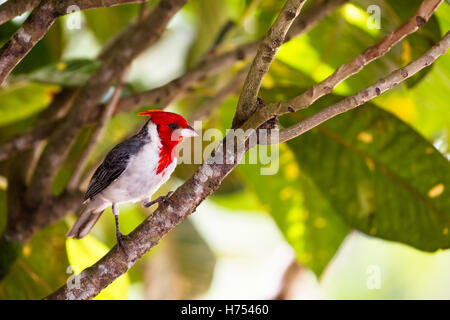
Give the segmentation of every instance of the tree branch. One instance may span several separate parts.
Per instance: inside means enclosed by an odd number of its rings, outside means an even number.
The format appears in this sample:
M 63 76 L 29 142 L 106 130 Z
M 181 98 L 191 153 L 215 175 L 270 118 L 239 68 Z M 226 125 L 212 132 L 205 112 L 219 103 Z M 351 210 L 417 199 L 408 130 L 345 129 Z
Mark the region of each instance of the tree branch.
M 124 245 L 129 255 L 124 254 L 123 250 L 118 251 L 115 247 L 97 263 L 86 269 L 77 276 L 80 286 L 76 288 L 64 286 L 50 295 L 45 299 L 89 299 L 95 296 L 115 279 L 124 273 L 141 257 L 159 242 L 163 236 L 186 218 L 203 200 L 217 189 L 223 180 L 238 164 L 245 151 L 234 148 L 226 148 L 226 138 L 216 150 L 214 159 L 210 157 L 196 172 L 192 177 L 176 190 L 167 203 L 162 203 L 154 213 L 150 216 L 130 234 Z M 342 102 L 325 109 L 326 111 L 317 113 L 327 117 L 316 117 L 322 122 L 336 115 L 351 109 L 365 102 L 379 94 L 391 88 L 395 84 L 404 80 L 434 62 L 437 57 L 445 53 L 450 45 L 450 32 L 444 38 L 423 56 L 406 67 L 396 71 L 385 79 L 372 86 L 353 97 L 349 97 Z M 221 159 L 224 164 L 218 164 L 217 159 Z M 308 130 L 314 126 L 308 126 L 309 129 L 301 129 Z
M 162 203 L 154 213 L 150 216 L 129 235 L 129 239 L 124 244 L 128 255 L 113 248 L 110 252 L 94 265 L 86 269 L 77 276 L 81 286 L 71 288 L 64 286 L 46 298 L 49 299 L 89 299 L 95 296 L 115 279 L 124 273 L 141 257 L 159 242 L 163 236 L 194 211 L 203 200 L 217 189 L 225 177 L 236 167 L 246 150 L 227 145 L 229 141 L 226 137 L 209 159 L 205 161 L 191 178 L 178 188 L 166 203 Z M 303 132 L 336 115 L 351 109 L 369 100 L 396 85 L 434 62 L 436 58 L 445 53 L 450 45 L 450 31 L 444 38 L 424 55 L 404 68 L 397 70 L 386 78 L 379 81 L 374 85 L 359 93 L 325 109 L 301 123 L 311 123 L 311 125 L 303 125 L 299 128 Z
M 255 110 L 257 105 L 256 103 L 257 97 L 262 81 L 268 70 L 280 46 L 284 43 L 286 35 L 290 27 L 299 13 L 305 1 L 306 0 L 288 0 L 283 8 L 281 13 L 277 18 L 259 47 L 243 86 L 242 93 L 239 99 L 235 116 L 233 120 L 233 128 L 239 127 Z
M 278 291 L 272 300 L 289 300 L 293 298 L 294 291 L 296 288 L 297 283 L 300 277 L 304 272 L 305 268 L 298 263 L 296 257 L 293 257 L 291 263 L 287 267 L 285 271 L 281 280 L 280 287 Z
M 72 6 L 77 6 L 82 10 L 104 7 L 108 7 L 128 3 L 140 3 L 144 0 L 43 0 L 33 11 L 22 26 L 4 46 L 0 49 L 0 83 L 1 85 L 15 67 L 28 53 L 34 46 L 38 42 L 42 39 L 57 18 L 68 13 L 67 9 Z M 34 3 L 34 1 L 25 6 L 24 4 L 16 7 L 13 3 L 8 6 L 12 7 L 20 11 L 31 7 Z M 7 1 L 6 5 L 13 1 Z
M 241 45 L 234 49 L 224 53 L 214 54 L 209 56 L 198 64 L 194 68 L 187 72 L 182 76 L 173 80 L 167 84 L 157 88 L 131 95 L 122 99 L 119 104 L 118 111 L 128 111 L 149 105 L 154 105 L 165 106 L 174 100 L 180 93 L 180 91 L 185 90 L 191 86 L 196 82 L 217 72 L 231 66 L 238 61 L 245 60 L 254 57 L 262 40 Z M 349 0 L 324 0 L 319 5 L 315 3 L 300 17 L 295 20 L 285 38 L 285 42 L 305 33 L 315 26 L 323 19 Z
M 308 107 L 321 97 L 329 93 L 341 82 L 360 71 L 371 62 L 385 55 L 392 47 L 398 43 L 408 35 L 414 33 L 420 27 L 425 24 L 443 0 L 425 0 L 411 18 L 376 44 L 370 47 L 351 61 L 341 66 L 331 75 L 324 80 L 310 88 L 302 94 L 290 100 L 271 104 L 255 113 L 250 118 L 243 126 L 244 129 L 249 128 L 256 127 L 263 123 L 268 119 L 276 115 L 281 115 L 297 111 Z
M 49 299 L 89 299 L 95 296 L 115 279 L 125 272 L 141 257 L 160 241 L 163 236 L 190 215 L 201 202 L 218 188 L 223 180 L 239 163 L 242 157 L 248 149 L 249 145 L 235 148 L 234 137 L 231 132 L 231 140 L 227 136 L 216 149 L 213 155 L 204 162 L 192 177 L 176 190 L 170 197 L 168 201 L 159 205 L 156 211 L 135 229 L 124 242 L 125 250 L 119 250 L 113 249 L 97 263 L 81 272 L 78 276 L 80 286 L 75 288 L 64 286 L 46 298 Z M 293 20 L 298 13 L 304 1 L 288 0 L 286 4 L 276 20 Z M 275 22 L 269 33 L 276 35 L 282 34 L 282 30 L 287 30 L 285 24 Z M 272 61 L 268 61 L 267 69 Z M 266 45 L 262 42 L 261 47 Z
M 418 59 L 403 68 L 396 70 L 385 78 L 381 79 L 374 84 L 361 91 L 334 104 L 318 112 L 312 116 L 286 129 L 280 131 L 280 139 L 279 143 L 292 139 L 308 131 L 326 121 L 340 114 L 350 110 L 367 102 L 379 95 L 391 89 L 415 74 L 424 68 L 430 65 L 440 56 L 446 53 L 450 45 L 450 32 L 448 32 L 439 42 Z
M 8 1 L 0 6 L 0 25 L 1 25 L 12 19 L 17 16 L 21 15 L 26 12 L 35 8 L 39 4 L 40 0 L 17 0 L 13 1 Z
M 196 82 L 232 65 L 238 61 L 250 58 L 255 55 L 261 40 L 247 44 L 241 45 L 230 51 L 220 54 L 215 54 L 181 76 L 162 86 L 146 91 L 130 95 L 121 99 L 114 113 L 131 111 L 147 105 L 167 106 L 182 94 L 182 93 Z M 320 21 L 348 0 L 325 0 L 319 5 L 313 4 L 305 14 L 295 20 L 285 39 L 287 41 L 310 30 Z M 60 123 L 55 121 L 35 128 L 0 145 L 0 160 L 3 160 L 16 154 L 32 147 L 35 143 L 48 137 Z M 91 112 L 89 122 L 93 122 L 99 119 L 101 115 L 103 106 Z M 114 52 L 109 43 L 108 48 L 105 52 Z M 126 35 L 133 34 L 127 30 Z
M 136 25 L 134 34 L 126 39 L 118 39 L 124 42 L 124 46 L 120 47 L 116 54 L 102 63 L 84 86 L 80 90 L 67 116 L 66 121 L 55 130 L 51 137 L 48 145 L 40 159 L 26 195 L 27 202 L 31 207 L 35 206 L 43 199 L 50 195 L 52 182 L 68 153 L 79 132 L 89 119 L 90 114 L 112 83 L 132 61 L 136 57 L 150 45 L 158 40 L 172 16 L 183 7 L 187 0 L 162 0 L 148 16 L 140 23 Z

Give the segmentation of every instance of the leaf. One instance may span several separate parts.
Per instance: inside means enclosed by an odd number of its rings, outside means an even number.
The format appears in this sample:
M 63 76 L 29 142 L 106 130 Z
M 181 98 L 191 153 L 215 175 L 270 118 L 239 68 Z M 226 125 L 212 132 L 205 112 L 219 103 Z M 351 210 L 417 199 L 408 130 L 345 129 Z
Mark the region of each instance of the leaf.
M 261 166 L 254 164 L 240 165 L 238 169 L 249 188 L 254 193 L 265 210 L 271 214 L 284 236 L 295 251 L 298 261 L 309 268 L 319 277 L 334 255 L 348 232 L 348 229 L 314 183 L 297 164 L 291 150 L 283 144 L 280 149 L 279 170 L 276 174 L 269 176 L 260 174 Z
M 56 86 L 30 83 L 16 83 L 4 89 L 0 88 L 0 99 L 1 103 L 0 110 L 0 126 L 15 122 L 26 118 L 45 108 L 49 103 L 58 89 Z
M 198 298 L 208 290 L 212 280 L 215 263 L 215 256 L 189 219 L 186 219 L 183 223 L 178 226 L 171 232 L 166 237 L 161 243 L 162 248 L 148 261 L 146 273 L 146 299 L 189 299 Z
M 58 223 L 58 224 L 48 227 L 36 233 L 30 242 L 22 248 L 20 257 L 14 264 L 7 275 L 0 284 L 0 299 L 41 299 L 59 288 L 62 284 L 66 282 L 68 275 L 66 271 L 69 264 L 66 258 L 65 251 L 65 234 L 67 229 L 64 223 Z
M 268 73 L 265 77 L 263 81 L 263 85 L 266 89 L 275 87 L 276 86 L 294 86 L 302 88 L 306 88 L 314 85 L 315 81 L 311 77 L 299 70 L 283 62 L 276 58 L 271 65 L 270 69 Z
M 348 225 L 370 235 L 389 240 L 402 242 L 427 252 L 450 247 L 450 238 L 448 234 L 450 226 L 450 168 L 449 161 L 427 141 L 410 127 L 391 114 L 370 103 L 332 119 L 301 136 L 288 142 L 295 154 L 300 167 L 312 180 Z M 320 106 L 329 105 L 341 98 L 335 97 L 327 97 L 303 113 L 303 117 L 317 111 Z M 283 125 L 288 125 L 300 120 L 300 115 L 284 117 Z
M 50 84 L 55 84 L 70 87 L 76 87 L 84 85 L 93 73 L 95 72 L 99 65 L 98 61 L 86 59 L 71 59 L 73 60 L 62 61 L 48 65 L 47 65 L 27 74 L 23 74 L 11 77 L 10 81 L 14 82 L 26 80 L 31 81 Z
M 86 237 L 80 240 L 68 238 L 66 241 L 67 255 L 71 266 L 71 270 L 77 274 L 86 268 L 92 265 L 105 255 L 109 250 L 103 243 L 91 235 L 87 235 Z M 125 273 L 113 282 L 98 295 L 93 299 L 100 300 L 109 300 L 113 299 L 118 300 L 128 298 L 128 292 L 130 284 L 129 274 Z
M 222 194 L 216 192 L 209 198 L 217 204 L 231 211 L 259 211 L 260 205 L 256 197 L 253 193 L 246 190 L 241 190 L 241 191 Z M 242 182 L 242 177 L 238 180 Z M 236 173 L 235 176 L 239 176 Z

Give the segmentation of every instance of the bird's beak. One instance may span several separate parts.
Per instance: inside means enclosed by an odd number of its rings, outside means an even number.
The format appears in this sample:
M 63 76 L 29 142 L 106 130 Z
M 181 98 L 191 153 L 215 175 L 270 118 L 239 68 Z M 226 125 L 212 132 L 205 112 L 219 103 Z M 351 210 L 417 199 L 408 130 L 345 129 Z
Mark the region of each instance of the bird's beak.
M 182 129 L 178 129 L 173 132 L 172 136 L 172 140 L 175 141 L 181 141 L 181 139 L 191 137 L 197 137 L 198 135 L 196 131 L 190 126 L 188 125 L 186 128 Z
M 181 130 L 180 134 L 183 138 L 192 137 L 197 137 L 198 135 L 198 134 L 192 127 L 188 125 L 186 128 Z

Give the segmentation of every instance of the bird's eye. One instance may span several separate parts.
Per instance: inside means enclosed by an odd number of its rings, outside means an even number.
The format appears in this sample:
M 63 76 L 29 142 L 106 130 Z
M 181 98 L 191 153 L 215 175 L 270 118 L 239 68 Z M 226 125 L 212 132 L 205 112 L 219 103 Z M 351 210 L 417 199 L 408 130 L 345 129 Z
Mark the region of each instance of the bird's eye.
M 167 126 L 172 130 L 175 130 L 179 128 L 179 125 L 176 123 L 172 123 Z

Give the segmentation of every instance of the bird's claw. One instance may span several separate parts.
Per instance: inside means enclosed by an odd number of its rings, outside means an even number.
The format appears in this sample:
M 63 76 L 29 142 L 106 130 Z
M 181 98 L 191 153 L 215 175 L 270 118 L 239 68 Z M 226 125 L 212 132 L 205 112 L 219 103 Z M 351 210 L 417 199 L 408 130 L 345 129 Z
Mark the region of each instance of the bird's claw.
M 118 233 L 117 236 L 117 251 L 123 250 L 123 251 L 128 257 L 128 249 L 127 251 L 125 244 L 124 246 L 124 241 L 128 240 L 129 238 L 129 236 L 127 235 L 123 235 L 122 233 Z
M 161 196 L 156 199 L 152 201 L 147 202 L 143 202 L 142 205 L 146 208 L 148 208 L 154 204 L 159 203 L 165 203 L 171 200 L 168 198 L 170 197 L 173 192 L 174 191 L 169 191 L 167 195 Z

